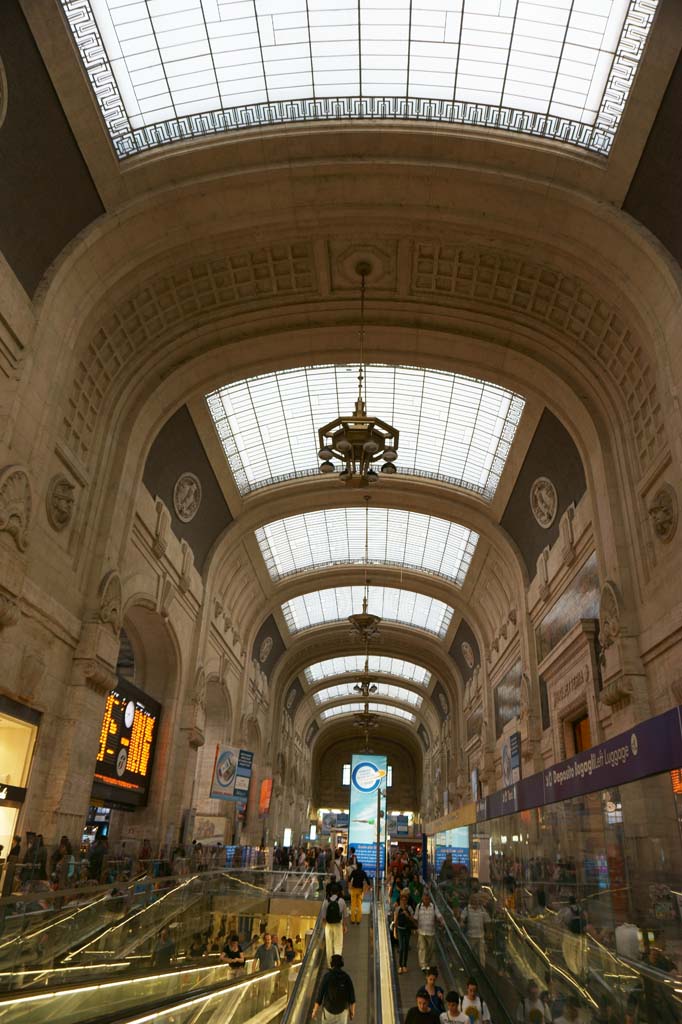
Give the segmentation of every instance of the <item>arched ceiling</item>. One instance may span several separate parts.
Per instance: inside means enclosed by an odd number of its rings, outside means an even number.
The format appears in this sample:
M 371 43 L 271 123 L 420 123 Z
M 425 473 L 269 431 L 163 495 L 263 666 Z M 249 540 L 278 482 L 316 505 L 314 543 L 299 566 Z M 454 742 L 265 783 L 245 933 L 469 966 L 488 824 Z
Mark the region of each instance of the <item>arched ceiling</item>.
M 482 0 L 414 0 L 390 3 L 347 0 L 287 0 L 274 6 L 262 0 L 250 4 L 202 2 L 168 9 L 164 5 L 106 0 L 60 0 L 119 158 L 184 139 L 277 122 L 344 118 L 421 119 L 477 125 L 567 142 L 605 156 L 609 154 L 658 2 L 653 0 L 634 9 L 628 0 L 605 0 L 593 5 L 522 3 L 506 0 L 492 6 Z

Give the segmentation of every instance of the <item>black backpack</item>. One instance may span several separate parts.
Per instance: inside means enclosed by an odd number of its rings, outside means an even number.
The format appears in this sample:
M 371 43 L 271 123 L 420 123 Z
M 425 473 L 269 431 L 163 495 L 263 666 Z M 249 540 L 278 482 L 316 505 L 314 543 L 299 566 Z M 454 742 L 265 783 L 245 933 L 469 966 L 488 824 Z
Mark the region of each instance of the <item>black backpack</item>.
M 324 1003 L 325 1008 L 329 1013 L 338 1014 L 347 1009 L 349 1005 L 348 988 L 345 974 L 336 970 L 332 970 L 329 977 Z
M 340 923 L 342 920 L 342 916 L 341 909 L 339 905 L 338 898 L 330 898 L 328 904 L 326 911 L 325 919 L 327 923 L 334 924 Z M 336 1013 L 341 1011 L 332 1011 Z

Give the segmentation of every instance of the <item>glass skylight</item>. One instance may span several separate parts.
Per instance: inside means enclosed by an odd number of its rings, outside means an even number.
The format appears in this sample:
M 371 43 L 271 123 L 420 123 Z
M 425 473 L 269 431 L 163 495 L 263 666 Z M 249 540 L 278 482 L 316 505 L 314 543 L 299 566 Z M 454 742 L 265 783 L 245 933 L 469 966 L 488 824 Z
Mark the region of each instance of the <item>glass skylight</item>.
M 440 370 L 371 364 L 366 367 L 365 393 L 368 412 L 393 424 L 400 432 L 397 472 L 434 478 L 471 490 L 489 501 L 495 493 L 525 403 L 521 397 L 497 385 Z M 241 495 L 286 479 L 319 473 L 317 429 L 338 416 L 352 413 L 357 395 L 357 365 L 324 365 L 275 372 L 228 384 L 207 396 L 207 404 Z
M 413 568 L 444 577 L 462 587 L 478 540 L 478 534 L 461 525 L 423 514 L 401 510 L 370 507 L 367 512 L 369 531 L 368 557 L 370 563 Z M 303 513 L 270 523 L 256 531 L 256 537 L 272 580 L 298 572 L 330 565 L 363 563 L 365 551 L 365 508 L 352 507 Z
M 607 156 L 612 144 L 659 0 L 356 0 L 132 0 L 61 0 L 66 16 L 119 158 L 175 141 L 258 125 L 295 121 L 355 118 L 424 119 L 503 129 L 568 142 Z
M 429 671 L 420 666 L 410 662 L 385 656 L 369 655 L 369 669 L 371 673 L 395 676 L 428 688 L 432 676 Z M 330 678 L 346 674 L 359 674 L 364 670 L 365 656 L 357 655 L 348 655 L 318 662 L 306 668 L 303 674 L 307 683 L 314 684 L 326 678 Z
M 416 627 L 441 637 L 445 635 L 453 614 L 453 609 L 437 599 L 415 592 L 393 588 L 369 586 L 368 611 L 373 614 L 380 615 L 382 619 Z M 361 611 L 364 592 L 363 586 L 347 586 L 320 590 L 295 597 L 281 606 L 283 613 L 291 634 L 313 626 L 345 620 L 352 614 Z
M 377 692 L 373 695 L 377 699 L 384 699 L 410 705 L 418 709 L 422 703 L 422 697 L 406 688 L 386 683 L 377 683 Z M 354 690 L 354 685 L 351 681 L 328 687 L 315 693 L 314 700 L 319 705 L 343 698 L 357 699 L 358 695 Z
M 369 712 L 384 714 L 399 718 L 411 723 L 416 723 L 416 716 L 410 712 L 402 708 L 393 705 L 369 702 Z M 320 713 L 320 719 L 325 720 L 337 716 L 360 712 L 364 711 L 364 703 L 356 702 L 352 702 L 323 710 Z

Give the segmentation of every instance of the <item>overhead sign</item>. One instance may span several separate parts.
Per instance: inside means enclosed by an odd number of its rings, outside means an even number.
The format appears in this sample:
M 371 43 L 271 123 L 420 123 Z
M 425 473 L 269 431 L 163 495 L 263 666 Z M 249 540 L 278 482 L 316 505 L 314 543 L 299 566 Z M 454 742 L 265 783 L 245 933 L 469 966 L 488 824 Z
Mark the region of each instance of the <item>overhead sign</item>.
M 107 695 L 100 733 L 99 749 L 97 754 L 92 795 L 95 801 L 107 806 L 113 804 L 134 807 L 146 805 L 161 704 L 120 676 L 116 688 Z
M 253 765 L 253 753 L 245 750 L 233 747 L 223 747 L 217 745 L 210 791 L 210 798 L 232 801 L 238 803 L 246 801 L 249 788 Z
M 350 810 L 348 845 L 354 847 L 359 860 L 370 873 L 375 869 L 377 852 L 377 823 L 379 822 L 380 843 L 384 844 L 386 839 L 386 823 L 385 819 L 386 801 L 387 762 L 386 756 L 372 754 L 353 754 L 351 765 Z M 383 856 L 380 861 L 383 870 Z

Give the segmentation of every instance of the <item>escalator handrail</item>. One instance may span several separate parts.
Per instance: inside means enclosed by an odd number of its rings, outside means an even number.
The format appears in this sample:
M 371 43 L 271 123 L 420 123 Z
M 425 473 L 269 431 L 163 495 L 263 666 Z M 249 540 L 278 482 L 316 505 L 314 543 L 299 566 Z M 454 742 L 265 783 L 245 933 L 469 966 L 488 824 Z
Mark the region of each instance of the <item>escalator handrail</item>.
M 389 928 L 381 881 L 375 878 L 373 888 L 373 929 L 374 933 L 373 950 L 373 994 L 374 1024 L 381 1024 L 386 1021 L 397 1021 L 399 1017 L 398 1009 L 400 1004 L 395 964 L 391 951 Z M 384 1000 L 382 993 L 382 978 L 386 978 L 386 970 L 390 981 L 390 1000 Z M 384 948 L 388 950 L 388 963 L 382 963 L 380 937 L 382 933 L 384 937 Z
M 451 909 L 445 900 L 437 883 L 433 883 L 430 888 L 435 903 L 443 919 L 443 929 L 451 947 L 455 951 L 467 974 L 474 975 L 482 991 L 481 998 L 485 997 L 485 1001 L 488 1005 L 496 1024 L 514 1024 L 514 1019 L 496 994 L 495 987 L 489 978 L 484 968 L 479 962 Z M 449 926 L 448 919 L 453 923 L 455 931 Z M 462 955 L 462 946 L 466 952 L 466 957 Z M 475 965 L 473 970 L 471 964 Z
M 321 907 L 304 957 L 283 1017 L 280 1024 L 299 1024 L 292 1015 L 295 1011 L 296 1004 L 308 970 L 312 969 L 313 958 L 314 952 L 322 941 L 324 929 L 324 920 Z

